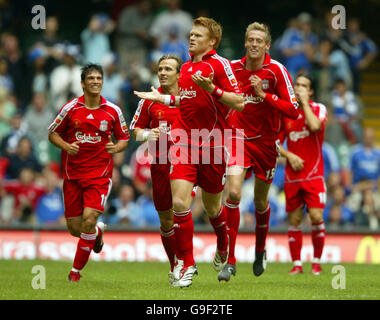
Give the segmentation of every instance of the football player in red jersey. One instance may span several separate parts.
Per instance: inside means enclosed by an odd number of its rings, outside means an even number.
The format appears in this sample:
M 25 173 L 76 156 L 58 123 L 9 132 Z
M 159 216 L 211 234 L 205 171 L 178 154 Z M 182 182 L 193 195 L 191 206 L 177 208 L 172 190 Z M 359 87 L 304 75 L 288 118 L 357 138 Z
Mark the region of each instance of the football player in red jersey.
M 295 82 L 295 93 L 300 105 L 300 113 L 297 119 L 291 119 L 285 118 L 281 140 L 287 140 L 287 150 L 281 146 L 281 153 L 287 160 L 287 165 L 285 171 L 285 177 L 284 190 L 286 198 L 286 210 L 289 214 L 289 222 L 288 239 L 291 256 L 294 266 L 289 274 L 297 274 L 303 272 L 301 259 L 302 239 L 301 223 L 303 218 L 304 206 L 306 206 L 312 223 L 312 241 L 314 252 L 312 263 L 312 273 L 318 276 L 321 272 L 320 259 L 322 254 L 325 240 L 325 228 L 323 218 L 323 213 L 326 201 L 326 191 L 324 179 L 324 166 L 322 148 L 325 124 L 327 117 L 327 109 L 323 104 L 314 102 L 311 98 L 314 93 L 314 80 L 306 74 L 299 74 Z
M 244 147 L 242 151 L 233 144 L 237 139 L 233 140 L 232 148 L 234 156 L 229 164 L 229 172 L 227 178 L 225 207 L 229 232 L 230 245 L 228 262 L 218 276 L 219 281 L 229 281 L 231 276 L 236 274 L 236 259 L 234 255 L 236 239 L 240 220 L 240 213 L 239 208 L 242 186 L 249 170 L 253 170 L 255 177 L 254 198 L 256 225 L 255 234 L 256 238 L 255 257 L 253 268 L 254 275 L 259 276 L 264 272 L 266 265 L 266 255 L 265 244 L 269 226 L 270 208 L 268 198 L 269 189 L 276 169 L 277 159 L 279 155 L 278 137 L 281 126 L 281 118 L 285 115 L 295 119 L 298 115 L 297 102 L 294 93 L 290 76 L 284 66 L 270 57 L 267 53 L 271 44 L 271 38 L 269 27 L 263 23 L 253 22 L 246 28 L 245 39 L 246 57 L 232 62 L 233 67 L 240 87 L 244 95 L 245 106 L 243 112 L 236 112 L 229 118 L 233 128 L 245 130 L 241 136 L 237 131 L 237 138 L 244 141 Z
M 64 182 L 63 189 L 64 196 L 65 214 L 68 228 L 71 234 L 79 239 L 72 269 L 69 275 L 69 281 L 80 281 L 80 272 L 86 264 L 92 250 L 98 254 L 103 246 L 104 223 L 100 222 L 97 224 L 98 217 L 103 211 L 112 186 L 113 154 L 123 151 L 128 146 L 129 134 L 121 109 L 105 99 L 101 95 L 103 83 L 103 70 L 101 66 L 94 64 L 89 64 L 82 67 L 81 80 L 84 95 L 70 101 L 61 108 L 56 118 L 49 127 L 49 141 L 62 150 L 62 162 Z M 113 143 L 112 134 L 117 141 Z
M 137 141 L 148 141 L 149 145 L 149 151 L 154 159 L 150 166 L 152 182 L 154 204 L 160 218 L 160 223 L 161 239 L 170 263 L 169 282 L 171 286 L 177 286 L 178 275 L 174 274 L 174 270 L 176 257 L 176 241 L 173 220 L 173 213 L 172 196 L 169 177 L 170 163 L 168 160 L 169 140 L 169 134 L 172 125 L 177 118 L 179 113 L 179 108 L 143 99 L 141 99 L 133 119 L 130 125 L 130 129 L 133 130 L 133 135 Z M 170 54 L 161 57 L 158 62 L 158 76 L 160 84 L 158 91 L 163 94 L 172 95 L 178 95 L 178 82 L 180 70 L 183 63 L 181 59 L 175 55 Z
M 139 97 L 156 102 L 180 106 L 179 116 L 172 128 L 172 136 L 176 149 L 172 146 L 171 150 L 180 150 L 181 156 L 185 155 L 185 159 L 172 163 L 170 177 L 173 201 L 174 221 L 178 226 L 175 230 L 179 258 L 183 263 L 178 284 L 182 287 L 191 285 L 193 276 L 197 271 L 193 255 L 193 225 L 190 207 L 192 200 L 191 194 L 195 184 L 202 188 L 202 200 L 207 214 L 217 236 L 217 248 L 214 259 L 214 266 L 215 270 L 221 270 L 227 262 L 228 250 L 228 239 L 226 225 L 226 219 L 221 201 L 222 192 L 224 188 L 226 170 L 227 154 L 223 137 L 225 129 L 229 129 L 228 118 L 232 108 L 241 111 L 244 107 L 244 102 L 234 73 L 230 61 L 219 56 L 215 51 L 218 47 L 222 36 L 221 26 L 214 19 L 201 17 L 194 20 L 194 25 L 190 33 L 189 51 L 191 59 L 182 65 L 179 81 L 179 96 L 162 95 L 152 87 L 152 92 L 143 93 L 135 92 Z M 194 133 L 207 132 L 206 137 L 200 142 L 199 137 L 194 137 Z M 202 160 L 205 154 L 209 154 L 208 163 Z M 193 149 L 197 152 L 198 158 L 193 157 Z M 217 159 L 217 155 L 223 154 Z

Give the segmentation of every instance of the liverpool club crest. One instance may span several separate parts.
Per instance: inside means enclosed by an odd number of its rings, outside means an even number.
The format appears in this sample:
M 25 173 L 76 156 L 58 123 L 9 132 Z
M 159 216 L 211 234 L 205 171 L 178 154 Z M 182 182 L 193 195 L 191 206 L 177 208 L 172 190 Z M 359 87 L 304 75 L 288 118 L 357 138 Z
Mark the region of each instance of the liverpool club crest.
M 269 88 L 269 81 L 267 79 L 263 79 L 262 82 L 262 89 L 265 90 Z
M 100 125 L 99 130 L 105 132 L 103 131 L 107 131 L 108 127 L 108 122 L 105 120 L 104 120 L 100 122 Z

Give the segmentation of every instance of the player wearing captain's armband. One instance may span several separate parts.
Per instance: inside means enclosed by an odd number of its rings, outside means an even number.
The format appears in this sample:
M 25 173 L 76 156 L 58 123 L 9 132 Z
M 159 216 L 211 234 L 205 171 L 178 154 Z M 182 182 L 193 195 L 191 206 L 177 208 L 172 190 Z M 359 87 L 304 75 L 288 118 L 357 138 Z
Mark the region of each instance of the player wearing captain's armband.
M 278 142 L 278 137 L 281 126 L 281 119 L 284 115 L 295 119 L 298 115 L 298 104 L 294 95 L 291 78 L 283 65 L 273 59 L 266 53 L 270 49 L 271 37 L 268 26 L 262 23 L 254 22 L 247 27 L 245 37 L 246 56 L 239 60 L 233 61 L 233 67 L 240 87 L 244 95 L 245 109 L 241 112 L 235 112 L 230 118 L 230 122 L 235 129 L 244 129 L 244 135 L 236 134 L 236 138 L 232 140 L 232 149 L 235 161 L 230 161 L 227 179 L 225 208 L 229 230 L 229 236 L 230 242 L 228 263 L 218 275 L 219 280 L 229 281 L 231 276 L 236 274 L 235 244 L 239 226 L 240 216 L 239 206 L 241 197 L 242 184 L 252 169 L 255 176 L 254 198 L 256 225 L 255 231 L 256 243 L 253 270 L 255 276 L 259 276 L 264 272 L 266 265 L 266 253 L 265 244 L 269 226 L 270 208 L 268 198 L 269 189 L 276 169 L 277 159 L 279 155 Z M 240 149 L 237 144 L 238 139 L 244 140 L 244 149 Z
M 102 238 L 105 226 L 102 222 L 97 223 L 98 218 L 104 211 L 106 202 L 112 188 L 113 154 L 121 152 L 128 146 L 129 132 L 120 108 L 103 98 L 100 93 L 103 85 L 103 70 L 101 66 L 94 64 L 88 64 L 82 68 L 81 83 L 84 95 L 69 102 L 62 107 L 53 122 L 49 127 L 49 141 L 62 150 L 62 164 L 64 181 L 63 188 L 66 222 L 71 235 L 79 238 L 72 270 L 69 275 L 69 281 L 80 281 L 80 272 L 86 264 L 92 251 L 98 253 L 102 250 L 103 244 Z M 113 138 L 118 141 L 113 143 Z
M 303 272 L 301 257 L 302 241 L 302 232 L 301 225 L 305 206 L 310 217 L 312 224 L 312 241 L 314 252 L 312 263 L 312 273 L 318 276 L 321 272 L 320 262 L 325 240 L 325 227 L 323 219 L 323 213 L 326 202 L 326 191 L 324 179 L 324 165 L 322 148 L 327 111 L 324 105 L 310 100 L 314 93 L 314 80 L 306 74 L 297 75 L 295 83 L 295 93 L 300 106 L 300 113 L 297 119 L 285 118 L 281 140 L 287 141 L 287 149 L 280 147 L 281 153 L 287 160 L 284 188 L 286 199 L 286 210 L 289 215 L 289 226 L 288 237 L 290 252 L 294 266 L 289 274 L 297 274 Z

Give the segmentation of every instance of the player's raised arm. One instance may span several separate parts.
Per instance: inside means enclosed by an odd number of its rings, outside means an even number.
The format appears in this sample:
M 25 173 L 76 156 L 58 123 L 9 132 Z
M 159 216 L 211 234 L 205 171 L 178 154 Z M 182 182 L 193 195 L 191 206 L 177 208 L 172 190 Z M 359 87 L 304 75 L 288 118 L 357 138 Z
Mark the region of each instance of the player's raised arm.
M 180 97 L 178 96 L 161 94 L 159 91 L 152 86 L 151 88 L 151 92 L 144 92 L 134 91 L 134 94 L 140 98 L 141 99 L 143 99 L 151 101 L 155 103 L 160 103 L 171 106 L 175 106 L 179 107 L 180 103 Z

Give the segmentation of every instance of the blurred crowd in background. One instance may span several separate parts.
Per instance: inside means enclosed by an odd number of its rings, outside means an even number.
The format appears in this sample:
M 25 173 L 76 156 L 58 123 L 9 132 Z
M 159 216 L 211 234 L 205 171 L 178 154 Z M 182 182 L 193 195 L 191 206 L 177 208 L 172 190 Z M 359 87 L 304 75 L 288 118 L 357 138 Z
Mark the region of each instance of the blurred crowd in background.
M 188 36 L 195 15 L 183 10 L 180 0 L 154 1 L 131 1 L 117 10 L 117 15 L 106 12 L 97 12 L 91 16 L 85 28 L 77 31 L 80 35 L 80 43 L 69 43 L 61 31 L 58 15 L 47 16 L 45 29 L 35 31 L 36 37 L 27 48 L 21 49 L 19 39 L 12 31 L 12 14 L 6 10 L 8 1 L 0 0 L 0 49 L 0 225 L 18 225 L 26 223 L 37 225 L 64 225 L 60 160 L 60 151 L 49 143 L 47 128 L 61 107 L 68 101 L 83 94 L 80 82 L 80 67 L 86 62 L 100 63 L 105 70 L 102 96 L 121 107 L 129 124 L 139 102 L 133 91 L 149 91 L 151 86 L 158 87 L 157 62 L 163 54 L 174 53 L 185 61 L 189 59 L 188 48 Z M 333 29 L 331 22 L 334 16 L 328 9 L 324 19 L 317 19 L 307 12 L 300 12 L 283 24 L 283 33 L 272 42 L 270 55 L 285 65 L 294 80 L 298 72 L 307 71 L 315 77 L 317 86 L 315 100 L 328 106 L 328 116 L 323 147 L 327 190 L 327 203 L 324 217 L 328 228 L 338 230 L 366 226 L 372 230 L 380 230 L 380 196 L 378 189 L 380 174 L 380 150 L 375 147 L 375 129 L 362 127 L 361 117 L 364 107 L 360 97 L 361 76 L 377 56 L 377 46 L 361 28 L 361 20 L 349 16 L 346 29 Z M 159 227 L 159 219 L 153 204 L 149 165 L 137 157 L 138 142 L 131 140 L 126 152 L 115 156 L 112 191 L 108 200 L 108 207 L 102 218 L 107 224 L 137 227 Z M 280 158 L 270 194 L 270 201 L 272 209 L 270 224 L 274 228 L 287 225 L 283 187 L 285 162 Z M 254 224 L 253 179 L 249 179 L 244 183 L 241 205 L 241 227 L 251 228 Z M 193 217 L 197 225 L 208 224 L 198 193 L 193 202 Z M 207 9 L 199 9 L 196 16 L 212 16 Z M 241 58 L 226 56 L 231 60 Z M 240 37 L 243 46 L 243 33 Z

